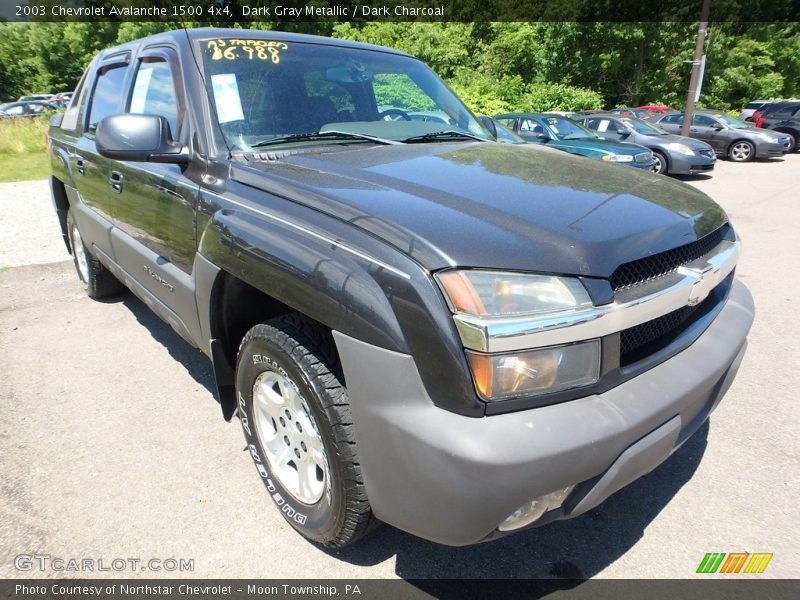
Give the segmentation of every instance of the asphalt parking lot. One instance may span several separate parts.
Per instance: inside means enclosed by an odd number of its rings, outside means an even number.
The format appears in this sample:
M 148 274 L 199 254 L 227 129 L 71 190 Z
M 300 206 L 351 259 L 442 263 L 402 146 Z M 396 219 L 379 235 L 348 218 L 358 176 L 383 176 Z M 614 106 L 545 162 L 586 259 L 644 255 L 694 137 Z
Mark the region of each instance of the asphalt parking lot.
M 139 576 L 299 578 L 308 577 L 375 578 L 532 578 L 536 577 L 691 578 L 706 552 L 769 552 L 775 555 L 762 577 L 800 578 L 800 479 L 797 392 L 800 387 L 800 281 L 796 274 L 800 253 L 800 153 L 781 159 L 742 164 L 719 161 L 713 176 L 686 179 L 725 207 L 745 244 L 738 274 L 754 294 L 757 312 L 748 351 L 737 380 L 706 426 L 658 469 L 617 494 L 587 515 L 478 546 L 458 549 L 433 544 L 386 526 L 352 549 L 325 551 L 303 540 L 283 520 L 264 490 L 244 446 L 238 422 L 224 423 L 213 395 L 210 364 L 130 294 L 110 302 L 93 302 L 84 295 L 60 237 L 46 182 L 0 184 L 0 392 L 3 407 L 0 416 L 0 577 L 78 576 L 82 573 L 16 569 L 15 558 L 22 553 L 110 561 L 116 558 L 194 559 L 192 572 L 124 571 L 102 575 Z

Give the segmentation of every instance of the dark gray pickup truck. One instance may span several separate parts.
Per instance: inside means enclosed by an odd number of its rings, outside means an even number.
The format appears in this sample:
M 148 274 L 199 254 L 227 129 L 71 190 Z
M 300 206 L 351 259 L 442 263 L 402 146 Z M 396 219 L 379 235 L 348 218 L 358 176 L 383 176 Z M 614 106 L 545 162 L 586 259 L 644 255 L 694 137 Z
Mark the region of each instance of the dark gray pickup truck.
M 115 294 L 127 287 L 212 361 L 223 417 L 238 415 L 253 461 L 270 497 L 291 525 L 313 541 L 336 547 L 355 541 L 380 520 L 444 545 L 467 545 L 583 513 L 669 457 L 708 417 L 730 385 L 742 359 L 754 311 L 750 293 L 734 277 L 740 243 L 723 210 L 702 193 L 667 178 L 539 148 L 496 143 L 462 102 L 421 62 L 395 50 L 316 37 L 244 30 L 199 29 L 161 34 L 104 51 L 89 66 L 64 116 L 53 121 L 49 133 L 53 200 L 80 279 L 93 299 Z

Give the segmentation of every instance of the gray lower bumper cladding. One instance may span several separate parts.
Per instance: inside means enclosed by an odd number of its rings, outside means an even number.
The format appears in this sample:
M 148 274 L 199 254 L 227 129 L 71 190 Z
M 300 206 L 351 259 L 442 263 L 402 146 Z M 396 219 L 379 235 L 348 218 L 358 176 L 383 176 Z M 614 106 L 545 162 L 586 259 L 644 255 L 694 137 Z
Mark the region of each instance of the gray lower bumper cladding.
M 496 536 L 498 525 L 525 502 L 575 485 L 561 508 L 547 513 L 533 525 L 576 516 L 596 506 L 616 491 L 655 468 L 700 427 L 728 389 L 741 362 L 754 313 L 752 297 L 745 286 L 736 281 L 724 309 L 693 344 L 669 360 L 604 393 L 533 409 L 479 418 L 461 416 L 436 407 L 426 393 L 412 357 L 369 345 L 334 331 L 348 386 L 357 441 L 369 499 L 378 519 L 426 539 L 453 546 L 469 545 Z

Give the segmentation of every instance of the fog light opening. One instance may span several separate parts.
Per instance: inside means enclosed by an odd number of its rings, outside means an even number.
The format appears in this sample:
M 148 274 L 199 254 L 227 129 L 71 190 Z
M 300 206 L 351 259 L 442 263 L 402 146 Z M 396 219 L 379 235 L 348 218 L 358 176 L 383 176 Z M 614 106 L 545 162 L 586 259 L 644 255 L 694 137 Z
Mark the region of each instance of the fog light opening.
M 498 531 L 511 531 L 522 528 L 536 521 L 544 515 L 547 511 L 559 508 L 575 486 L 571 486 L 545 495 L 528 502 L 517 509 L 498 526 Z

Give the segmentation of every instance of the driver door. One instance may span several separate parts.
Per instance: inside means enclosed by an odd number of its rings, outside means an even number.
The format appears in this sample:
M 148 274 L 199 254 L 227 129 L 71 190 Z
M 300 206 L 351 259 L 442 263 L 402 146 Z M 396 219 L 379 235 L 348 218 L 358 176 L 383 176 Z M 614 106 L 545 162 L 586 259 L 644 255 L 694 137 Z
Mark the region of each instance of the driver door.
M 708 143 L 718 152 L 724 152 L 727 146 L 726 142 L 722 135 L 724 129 L 721 124 L 709 116 L 694 114 L 690 131 L 693 137 L 700 139 Z
M 119 162 L 114 164 L 114 170 L 108 174 L 109 190 L 116 198 L 114 217 L 116 229 L 112 242 L 119 265 L 184 322 L 194 300 L 191 276 L 197 245 L 195 232 L 199 185 L 202 168 L 193 161 L 186 165 L 151 162 Z M 160 48 L 146 51 L 137 58 L 126 112 L 164 116 L 168 122 L 173 139 L 185 145 L 191 145 L 190 123 L 177 56 L 173 49 Z M 180 331 L 180 326 L 170 320 L 171 324 Z
M 542 144 L 550 142 L 551 138 L 545 127 L 536 120 L 528 118 L 519 118 L 518 133 L 526 142 Z

